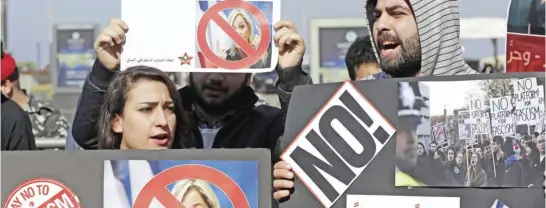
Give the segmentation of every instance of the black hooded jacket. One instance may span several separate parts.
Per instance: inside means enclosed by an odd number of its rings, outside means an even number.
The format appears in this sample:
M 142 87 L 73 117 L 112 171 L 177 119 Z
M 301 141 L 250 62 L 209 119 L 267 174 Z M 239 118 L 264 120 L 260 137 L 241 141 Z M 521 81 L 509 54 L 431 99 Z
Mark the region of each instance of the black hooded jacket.
M 284 132 L 284 123 L 291 92 L 296 85 L 311 84 L 311 78 L 299 66 L 291 69 L 276 69 L 279 74 L 279 79 L 277 83 L 277 89 L 282 109 L 266 105 L 255 105 L 258 99 L 251 87 L 243 89 L 241 100 L 242 105 L 234 111 L 228 122 L 222 127 L 216 135 L 212 148 L 267 148 L 272 150 L 272 155 L 278 159 L 279 154 L 276 147 L 278 139 Z M 74 119 L 72 130 L 72 134 L 76 142 L 84 149 L 98 149 L 97 127 L 96 123 L 98 119 L 100 108 L 105 96 L 106 90 L 115 72 L 107 69 L 97 60 L 96 60 L 91 73 L 85 81 Z M 192 110 L 195 101 L 191 90 L 188 86 L 178 90 L 183 100 L 183 106 L 185 110 L 190 111 L 191 118 L 196 122 L 198 118 L 194 114 Z M 197 126 L 194 126 L 190 137 L 186 142 L 188 148 L 203 148 L 203 143 L 201 135 Z

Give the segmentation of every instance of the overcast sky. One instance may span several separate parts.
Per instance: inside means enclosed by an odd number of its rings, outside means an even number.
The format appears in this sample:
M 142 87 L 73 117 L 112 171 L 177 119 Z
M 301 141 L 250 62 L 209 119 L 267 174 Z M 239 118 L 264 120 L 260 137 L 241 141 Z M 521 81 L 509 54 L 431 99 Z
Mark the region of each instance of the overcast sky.
M 33 61 L 40 60 L 41 65 L 48 63 L 49 52 L 47 46 L 51 22 L 62 23 L 96 23 L 105 27 L 109 19 L 120 17 L 120 0 L 8 0 L 8 45 L 17 60 L 24 61 Z M 321 0 L 284 0 L 281 7 L 282 19 L 292 20 L 305 39 L 309 43 L 309 21 L 314 18 L 363 18 L 363 8 L 364 0 L 345 0 L 341 1 Z M 460 0 L 460 12 L 462 18 L 475 17 L 506 17 L 509 0 Z M 462 40 L 465 51 L 465 58 L 480 58 L 492 56 L 492 45 L 490 40 Z M 498 42 L 499 54 L 504 54 L 505 39 Z M 41 48 L 40 53 L 36 52 L 37 45 Z

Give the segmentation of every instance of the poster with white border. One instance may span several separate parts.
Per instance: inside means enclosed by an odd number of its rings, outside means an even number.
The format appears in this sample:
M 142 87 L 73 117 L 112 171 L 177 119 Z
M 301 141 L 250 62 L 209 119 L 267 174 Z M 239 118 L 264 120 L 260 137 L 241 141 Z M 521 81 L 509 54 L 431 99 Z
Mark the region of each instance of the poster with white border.
M 273 44 L 274 30 L 273 25 L 280 20 L 280 0 L 224 1 L 191 0 L 187 1 L 171 0 L 157 0 L 153 2 L 146 0 L 121 0 L 121 18 L 129 27 L 121 56 L 120 68 L 122 71 L 132 66 L 144 65 L 154 67 L 166 72 L 208 72 L 241 73 L 257 73 L 273 71 L 278 61 L 278 48 Z
M 375 208 L 379 207 L 384 208 L 439 208 L 460 208 L 460 197 L 433 197 L 411 196 L 404 196 L 382 195 L 347 195 L 347 208 Z

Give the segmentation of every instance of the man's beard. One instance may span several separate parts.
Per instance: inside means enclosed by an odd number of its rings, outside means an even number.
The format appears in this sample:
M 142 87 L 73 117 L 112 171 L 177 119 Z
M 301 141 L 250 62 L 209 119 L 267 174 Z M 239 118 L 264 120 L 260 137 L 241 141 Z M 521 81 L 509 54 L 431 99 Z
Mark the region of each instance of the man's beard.
M 236 109 L 236 108 L 241 106 L 243 101 L 242 97 L 244 96 L 244 91 L 247 86 L 246 83 L 242 83 L 241 87 L 231 95 L 223 101 L 219 103 L 212 103 L 208 102 L 203 98 L 202 93 L 198 91 L 196 85 L 190 77 L 190 88 L 193 90 L 196 103 L 202 110 L 208 114 L 215 115 L 223 115 L 227 113 Z M 202 91 L 204 87 L 202 85 L 201 89 Z
M 412 77 L 416 76 L 419 72 L 421 67 L 421 50 L 418 33 L 411 37 L 400 42 L 399 46 L 401 50 L 401 54 L 393 60 L 381 59 L 380 64 L 380 68 L 386 73 L 395 78 Z M 379 35 L 378 40 L 387 39 L 397 39 L 385 33 Z M 378 47 L 381 43 L 377 43 Z M 381 48 L 379 52 L 381 54 Z

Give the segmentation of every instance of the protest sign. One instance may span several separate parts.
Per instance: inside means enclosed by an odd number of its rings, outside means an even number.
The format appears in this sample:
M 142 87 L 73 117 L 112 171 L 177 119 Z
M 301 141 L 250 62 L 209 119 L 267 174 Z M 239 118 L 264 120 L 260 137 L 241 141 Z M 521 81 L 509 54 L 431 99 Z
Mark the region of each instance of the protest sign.
M 245 208 L 258 208 L 258 161 L 228 161 L 198 160 L 155 160 L 151 161 L 141 160 L 114 160 L 104 162 L 104 187 L 103 194 L 105 199 L 103 207 L 119 208 L 118 204 L 129 202 L 135 208 L 159 207 L 160 203 L 165 207 L 194 207 L 195 203 L 199 202 L 199 198 L 185 197 L 191 195 L 193 190 L 195 195 L 200 197 L 202 201 L 206 202 L 207 207 L 224 207 L 229 206 Z M 122 183 L 124 187 L 128 187 L 132 193 L 128 193 L 124 190 L 116 189 L 116 180 Z M 120 172 L 131 179 L 130 183 L 119 177 Z
M 25 193 L 31 195 L 29 187 L 37 188 L 41 185 L 47 184 L 50 189 L 35 189 L 34 207 L 113 207 L 117 208 L 146 207 L 182 207 L 170 205 L 188 205 L 190 199 L 181 199 L 184 194 L 191 196 L 186 198 L 201 199 L 199 194 L 205 194 L 215 206 L 208 207 L 271 207 L 271 158 L 270 151 L 265 149 L 247 149 L 235 150 L 221 149 L 209 150 L 183 149 L 185 150 L 137 151 L 102 151 L 56 151 L 2 152 L 2 198 L 6 200 L 11 193 Z M 53 203 L 64 204 L 64 206 L 37 206 L 46 199 L 53 199 Z M 24 185 L 32 178 L 41 183 L 35 186 Z M 26 200 L 26 205 L 19 194 L 18 198 L 23 207 L 28 207 L 30 200 Z M 43 176 L 60 183 L 41 180 Z M 15 169 L 10 167 L 21 163 L 26 164 Z M 39 193 L 47 193 L 45 198 Z M 191 191 L 198 188 L 202 191 Z M 23 185 L 25 189 L 19 189 Z M 75 206 L 70 206 L 70 202 Z
M 433 197 L 411 196 L 403 196 L 381 195 L 347 195 L 347 208 L 362 208 L 371 207 L 400 208 L 404 207 L 413 208 L 460 208 L 460 197 Z
M 10 193 L 5 202 L 4 208 L 42 207 L 61 207 L 80 208 L 81 206 L 78 197 L 64 184 L 51 178 L 36 178 L 25 182 L 17 187 Z
M 469 107 L 469 111 L 471 123 L 471 134 L 473 137 L 477 135 L 488 135 L 489 133 L 489 117 L 486 111 L 486 106 L 484 102 L 483 103 L 484 98 L 475 97 L 470 100 Z
M 359 91 L 349 82 L 345 82 L 341 86 L 301 132 L 281 155 L 281 159 L 291 164 L 294 172 L 306 185 L 321 203 L 325 207 L 331 207 L 381 150 L 394 133 L 395 129 Z
M 459 139 L 463 139 L 466 140 L 471 139 L 472 136 L 471 131 L 472 126 L 469 122 L 470 116 L 470 114 L 468 110 L 460 110 L 462 111 L 458 111 L 458 131 Z
M 443 143 L 443 142 L 446 138 L 445 139 L 445 134 L 444 123 L 442 122 L 437 124 L 433 126 L 432 127 L 432 131 L 434 136 L 434 140 L 438 143 Z
M 540 91 L 539 91 L 536 78 L 525 78 L 521 79 L 513 80 L 514 95 L 513 95 L 515 102 L 515 111 L 514 113 L 519 124 L 524 124 L 533 125 L 540 119 L 541 109 L 539 102 Z
M 145 0 L 122 0 L 122 18 L 128 25 L 130 29 L 126 36 L 126 43 L 122 54 L 121 71 L 131 66 L 145 65 L 171 72 L 218 72 L 241 73 L 256 73 L 273 71 L 278 59 L 278 48 L 272 44 L 274 32 L 272 25 L 280 20 L 280 0 L 254 1 L 215 1 L 193 0 L 188 1 L 166 0 L 159 0 L 153 3 Z M 141 15 L 144 10 L 149 15 Z
M 511 103 L 512 99 L 511 95 L 498 98 L 490 98 L 490 108 L 492 135 L 507 136 L 511 136 L 515 135 L 515 127 L 513 119 L 513 113 L 512 113 L 514 109 Z
M 401 188 L 394 185 L 394 178 L 396 161 L 394 157 L 397 147 L 398 134 L 396 134 L 397 139 L 390 139 L 360 174 L 331 207 L 353 207 L 348 201 L 348 195 L 380 195 L 403 196 L 450 197 L 460 197 L 460 207 L 490 207 L 497 198 L 510 207 L 527 207 L 544 206 L 544 193 L 542 189 L 530 188 L 478 188 L 466 187 L 438 188 L 438 186 L 413 188 Z M 316 115 L 337 91 L 340 87 L 341 83 L 330 83 L 298 86 L 294 89 L 288 110 L 285 131 L 280 143 L 281 149 L 289 146 L 295 138 L 301 138 L 300 132 L 307 127 L 310 121 L 314 120 Z M 468 87 L 470 93 L 480 89 L 476 83 L 486 80 L 507 79 L 506 74 L 477 75 L 423 77 L 408 79 L 408 81 L 423 80 L 427 83 L 438 82 L 442 83 L 461 82 L 465 83 L 446 85 L 446 87 L 441 87 L 430 85 L 430 102 L 431 114 L 430 119 L 442 119 L 443 102 L 438 102 L 438 98 L 449 98 L 449 102 L 447 115 L 449 120 L 454 117 L 453 111 L 458 111 L 466 109 L 468 104 L 464 100 L 464 93 L 457 93 L 445 90 L 460 90 Z M 400 125 L 397 112 L 399 99 L 397 82 L 406 80 L 404 79 L 391 79 L 378 81 L 357 81 L 352 83 L 366 98 L 387 120 L 396 125 Z M 288 201 L 279 204 L 279 208 L 306 207 L 322 207 L 321 202 L 306 185 L 307 181 L 302 182 L 302 177 L 297 176 L 294 180 L 295 184 L 295 190 Z M 425 168 L 420 168 L 424 174 L 419 178 L 433 179 L 438 170 Z M 543 78 L 545 74 L 510 74 L 508 78 L 520 78 L 533 76 Z M 317 156 L 321 160 L 336 168 L 344 167 L 325 156 Z M 464 148 L 454 132 L 449 147 Z M 329 172 L 316 168 L 330 180 L 335 181 Z M 313 147 L 306 141 L 308 149 Z M 367 204 L 360 203 L 361 208 Z M 467 84 L 468 80 L 475 84 Z M 530 200 L 521 200 L 522 197 Z M 455 118 L 454 125 L 458 122 Z M 494 186 L 493 182 L 488 186 Z M 321 136 L 323 132 L 318 132 Z

